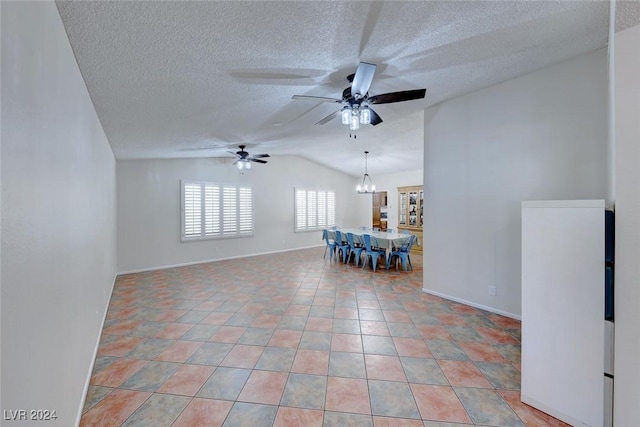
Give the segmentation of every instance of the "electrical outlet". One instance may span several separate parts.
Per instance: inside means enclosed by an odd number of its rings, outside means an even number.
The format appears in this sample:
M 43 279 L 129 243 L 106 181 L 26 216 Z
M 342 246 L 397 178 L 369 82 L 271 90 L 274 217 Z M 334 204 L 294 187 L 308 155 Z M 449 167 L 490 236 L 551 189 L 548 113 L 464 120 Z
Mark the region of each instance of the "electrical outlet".
M 497 294 L 497 290 L 495 286 L 489 286 L 489 295 L 494 296 L 498 295 Z

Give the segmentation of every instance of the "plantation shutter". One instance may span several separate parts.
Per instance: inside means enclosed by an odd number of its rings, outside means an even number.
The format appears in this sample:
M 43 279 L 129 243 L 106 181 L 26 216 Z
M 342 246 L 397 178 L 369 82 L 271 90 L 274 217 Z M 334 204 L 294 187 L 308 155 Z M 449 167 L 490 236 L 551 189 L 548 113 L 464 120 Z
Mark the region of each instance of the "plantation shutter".
M 188 182 L 182 181 L 182 227 L 181 234 L 183 240 L 194 240 L 201 239 L 240 236 L 249 236 L 253 234 L 254 228 L 252 188 L 244 186 L 224 185 L 206 182 Z
M 239 220 L 239 233 L 251 233 L 253 230 L 253 217 L 252 194 L 252 189 L 243 187 L 238 189 Z
M 184 229 L 183 233 L 184 237 L 192 237 L 201 235 L 201 219 L 202 215 L 201 196 L 201 185 L 197 184 L 189 184 L 184 186 L 184 207 L 183 212 L 184 218 Z
M 331 191 L 317 191 L 296 189 L 294 193 L 295 195 L 295 231 L 305 231 L 318 230 L 335 224 L 335 193 Z

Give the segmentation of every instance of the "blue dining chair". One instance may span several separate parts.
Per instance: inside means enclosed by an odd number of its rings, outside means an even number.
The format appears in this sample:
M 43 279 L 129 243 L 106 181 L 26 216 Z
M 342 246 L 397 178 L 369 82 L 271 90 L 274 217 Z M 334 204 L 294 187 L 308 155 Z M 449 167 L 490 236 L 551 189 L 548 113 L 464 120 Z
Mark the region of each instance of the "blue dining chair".
M 347 258 L 347 264 L 350 260 L 352 254 L 355 255 L 355 266 L 358 267 L 359 263 L 362 253 L 365 249 L 364 247 L 360 245 L 355 243 L 353 234 L 348 232 L 346 236 L 349 247 L 349 254 Z
M 363 265 L 363 270 L 367 265 L 367 260 L 371 259 L 372 266 L 374 273 L 377 266 L 378 261 L 378 257 L 382 256 L 384 261 L 385 254 L 385 250 L 375 249 L 372 248 L 372 243 L 374 246 L 378 246 L 378 242 L 374 237 L 364 233 L 363 237 L 365 244 L 365 255 Z
M 395 232 L 394 229 L 390 228 L 389 228 L 385 231 L 388 233 L 393 233 Z
M 376 227 L 373 227 L 372 230 L 374 232 L 380 232 L 380 228 Z
M 392 251 L 387 261 L 386 266 L 387 271 L 390 267 L 395 257 L 395 265 L 397 270 L 397 263 L 399 260 L 402 262 L 403 270 L 407 272 L 407 263 L 412 271 L 412 267 L 410 257 L 410 252 L 416 237 L 415 235 L 411 235 L 408 239 L 404 241 L 400 247 Z
M 334 239 L 336 251 L 336 257 L 340 251 L 342 252 L 343 262 L 346 263 L 349 249 L 349 244 L 345 241 L 344 241 L 342 237 L 342 233 L 338 230 L 336 230 L 335 233 L 335 239 Z
M 326 259 L 327 248 L 330 252 L 330 263 L 332 259 L 335 252 L 336 245 L 335 242 L 331 242 L 329 236 L 329 234 L 327 230 L 322 230 L 322 233 L 323 239 L 326 243 L 325 251 L 324 254 L 323 258 Z

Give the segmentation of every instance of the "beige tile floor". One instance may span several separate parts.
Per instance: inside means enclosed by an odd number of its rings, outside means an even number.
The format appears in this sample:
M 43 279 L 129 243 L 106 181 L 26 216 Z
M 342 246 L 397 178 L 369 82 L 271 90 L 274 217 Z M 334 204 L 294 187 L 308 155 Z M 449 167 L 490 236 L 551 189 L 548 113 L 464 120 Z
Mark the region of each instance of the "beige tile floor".
M 494 426 L 559 426 L 563 423 L 520 402 L 520 322 L 446 300 L 422 292 L 422 261 L 419 255 L 412 255 L 414 271 L 357 268 L 323 258 L 324 247 L 119 276 L 113 292 L 81 422 L 81 426 L 400 426 L 447 427 L 469 425 Z

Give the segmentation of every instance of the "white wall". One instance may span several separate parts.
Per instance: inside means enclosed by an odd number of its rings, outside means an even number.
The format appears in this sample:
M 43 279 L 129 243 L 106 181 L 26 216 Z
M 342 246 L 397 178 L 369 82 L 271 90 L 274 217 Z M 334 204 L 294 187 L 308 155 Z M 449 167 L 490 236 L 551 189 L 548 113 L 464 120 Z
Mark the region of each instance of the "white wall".
M 57 411 L 57 420 L 45 423 L 52 426 L 73 426 L 77 421 L 116 270 L 115 221 L 115 161 L 79 71 L 55 4 L 51 2 L 2 2 L 1 26 L 2 52 L 1 64 L 2 114 L 2 212 L 1 216 L 2 250 L 2 409 L 44 409 Z M 40 425 L 22 421 L 15 425 Z
M 640 49 L 640 26 L 635 26 L 616 34 L 615 69 L 616 124 L 615 189 L 616 238 L 615 257 L 615 343 L 614 420 L 616 426 L 640 425 L 640 314 L 640 166 Z
M 336 194 L 336 220 L 339 225 L 350 225 L 357 224 L 359 208 L 354 208 L 357 203 L 352 177 L 301 158 L 285 156 L 281 157 L 273 156 L 266 165 L 256 165 L 242 176 L 231 164 L 231 159 L 194 159 L 117 161 L 118 225 L 118 270 L 122 272 L 157 268 L 166 266 L 270 252 L 324 244 L 319 231 L 314 232 L 294 233 L 294 187 L 335 190 Z M 254 194 L 255 232 L 253 237 L 233 239 L 196 241 L 181 243 L 180 238 L 180 183 L 181 179 L 200 180 L 227 183 L 248 183 L 252 185 Z
M 424 289 L 514 316 L 521 314 L 521 256 L 520 201 L 525 200 L 558 199 L 604 199 L 607 191 L 606 142 L 606 50 L 600 50 L 583 56 L 435 106 L 425 111 L 424 187 L 425 191 L 424 260 Z M 488 296 L 489 285 L 497 286 L 497 296 Z

